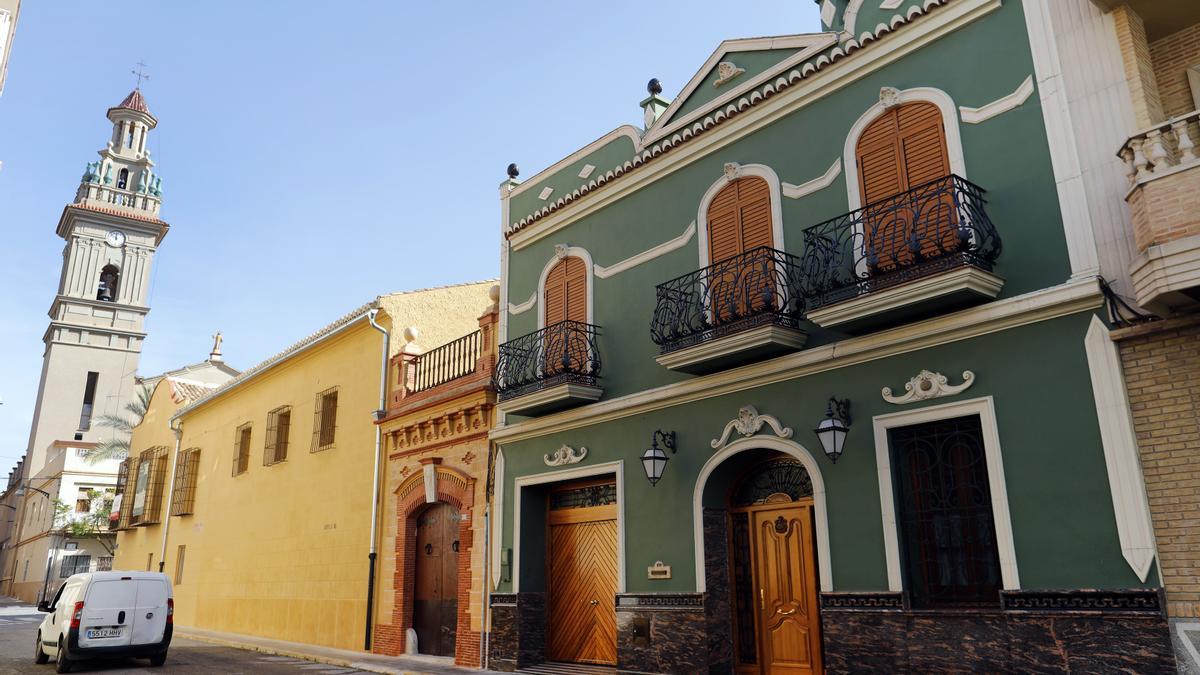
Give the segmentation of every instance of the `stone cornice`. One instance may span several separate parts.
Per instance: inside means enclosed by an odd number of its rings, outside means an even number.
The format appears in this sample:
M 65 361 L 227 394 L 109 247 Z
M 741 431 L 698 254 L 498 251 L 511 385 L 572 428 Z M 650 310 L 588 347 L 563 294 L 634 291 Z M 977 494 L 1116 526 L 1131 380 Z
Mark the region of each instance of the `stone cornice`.
M 490 394 L 481 391 L 478 395 L 455 401 L 455 405 L 443 407 L 439 410 L 420 410 L 404 417 L 397 417 L 383 424 L 383 432 L 390 440 L 389 459 L 485 437 L 494 420 L 494 403 Z

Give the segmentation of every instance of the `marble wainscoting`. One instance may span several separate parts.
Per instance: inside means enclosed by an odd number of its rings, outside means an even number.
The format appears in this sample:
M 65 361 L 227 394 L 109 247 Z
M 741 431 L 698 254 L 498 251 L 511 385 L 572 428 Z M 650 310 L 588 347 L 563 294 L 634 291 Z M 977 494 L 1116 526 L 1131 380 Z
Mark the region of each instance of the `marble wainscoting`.
M 546 604 L 544 593 L 536 592 L 493 594 L 491 598 L 492 617 L 489 641 L 489 668 L 500 671 L 510 672 L 545 661 Z
M 826 670 L 832 673 L 917 673 L 940 672 L 1049 673 L 1110 672 L 1171 673 L 1176 670 L 1160 591 L 1130 590 L 1003 591 L 996 609 L 946 610 L 912 610 L 899 593 L 822 593 L 822 623 Z
M 731 673 L 733 668 L 733 645 L 730 592 L 728 527 L 726 510 L 705 508 L 703 512 L 703 529 L 705 562 L 706 592 L 704 599 L 704 607 L 707 632 L 707 672 L 713 675 Z
M 621 593 L 616 599 L 618 670 L 622 672 L 653 673 L 697 673 L 707 669 L 706 621 L 702 593 Z

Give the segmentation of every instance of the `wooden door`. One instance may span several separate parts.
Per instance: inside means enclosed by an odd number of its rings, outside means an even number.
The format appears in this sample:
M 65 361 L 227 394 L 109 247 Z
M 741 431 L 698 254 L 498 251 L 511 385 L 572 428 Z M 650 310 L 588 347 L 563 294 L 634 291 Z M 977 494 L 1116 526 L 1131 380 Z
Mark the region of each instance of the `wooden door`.
M 755 578 L 759 588 L 759 621 L 760 651 L 765 674 L 822 673 L 821 661 L 820 622 L 817 604 L 817 592 L 814 559 L 812 507 L 809 503 L 757 510 L 752 513 Z
M 418 515 L 416 538 L 416 562 L 413 627 L 417 634 L 418 651 L 423 654 L 454 656 L 457 621 L 457 590 L 459 513 L 452 505 L 438 502 Z
M 587 266 L 581 258 L 569 255 L 554 265 L 547 275 L 544 286 L 544 327 L 548 329 L 543 339 L 544 360 L 545 364 L 543 369 L 546 374 L 565 372 L 576 372 L 585 367 L 587 356 L 586 341 L 582 341 L 576 331 L 552 328 L 566 320 L 584 324 L 588 322 L 587 307 Z
M 713 320 L 717 323 L 747 316 L 764 307 L 772 296 L 773 266 L 767 256 L 751 265 L 747 260 L 729 260 L 759 247 L 774 247 L 769 183 L 758 177 L 745 177 L 731 182 L 714 196 L 708 208 L 707 221 L 710 266 L 727 261 L 714 268 L 708 281 L 713 310 Z
M 949 192 L 941 192 L 932 198 L 914 195 L 914 200 L 895 200 L 890 198 L 951 174 L 941 113 L 936 104 L 919 101 L 901 105 L 886 111 L 863 131 L 857 146 L 857 159 L 863 206 L 868 207 L 864 217 L 864 237 L 873 272 L 887 272 L 916 261 L 910 246 L 912 241 L 918 241 L 920 253 L 928 257 L 954 245 L 955 240 L 953 199 Z
M 548 660 L 611 665 L 617 664 L 615 598 L 617 591 L 617 536 L 616 505 L 554 507 L 555 501 L 552 497 L 548 520 L 547 577 L 548 585 L 547 654 Z

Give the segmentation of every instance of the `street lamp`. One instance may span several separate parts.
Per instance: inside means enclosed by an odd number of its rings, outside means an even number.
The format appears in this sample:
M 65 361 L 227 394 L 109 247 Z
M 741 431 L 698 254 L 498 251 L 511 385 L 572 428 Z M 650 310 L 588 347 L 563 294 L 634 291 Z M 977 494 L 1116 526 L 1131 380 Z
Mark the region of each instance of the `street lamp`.
M 42 494 L 48 499 L 52 499 L 52 495 L 45 491 L 27 484 L 22 484 L 17 489 L 15 493 L 17 497 L 24 497 L 27 489 L 35 491 Z
M 818 425 L 814 432 L 818 437 L 827 455 L 834 464 L 843 452 L 845 440 L 849 430 L 850 421 L 849 408 L 851 402 L 847 399 L 838 399 L 832 396 L 828 402 L 826 416 Z
M 675 431 L 665 432 L 656 429 L 652 437 L 652 446 L 644 452 L 641 458 L 645 472 L 653 488 L 661 478 L 669 457 L 659 445 L 660 440 L 665 448 L 671 450 L 672 454 L 676 453 L 675 436 Z

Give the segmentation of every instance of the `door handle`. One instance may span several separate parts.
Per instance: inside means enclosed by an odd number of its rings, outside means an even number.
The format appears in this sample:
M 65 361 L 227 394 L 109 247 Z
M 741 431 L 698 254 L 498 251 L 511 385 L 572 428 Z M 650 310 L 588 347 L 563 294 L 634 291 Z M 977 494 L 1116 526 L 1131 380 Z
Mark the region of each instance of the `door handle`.
M 765 594 L 764 589 L 760 587 L 760 610 L 765 612 Z
M 119 611 L 118 616 L 118 624 L 124 625 L 125 621 L 125 611 Z
M 779 615 L 784 616 L 795 614 L 796 610 L 797 609 L 793 608 L 792 609 L 785 611 L 779 612 Z

